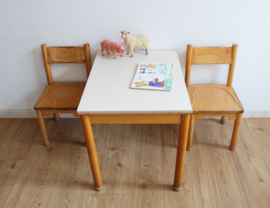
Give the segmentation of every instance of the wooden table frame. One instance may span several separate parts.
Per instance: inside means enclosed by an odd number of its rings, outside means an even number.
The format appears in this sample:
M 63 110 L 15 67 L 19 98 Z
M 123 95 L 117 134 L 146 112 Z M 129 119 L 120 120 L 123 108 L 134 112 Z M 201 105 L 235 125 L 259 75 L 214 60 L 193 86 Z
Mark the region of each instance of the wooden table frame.
M 180 124 L 174 184 L 173 189 L 180 192 L 182 182 L 186 150 L 191 113 L 193 112 L 192 108 L 183 76 L 177 52 L 174 50 L 151 50 L 146 57 L 145 51 L 137 51 L 133 58 L 125 57 L 116 60 L 109 56 L 102 56 L 101 51 L 97 52 L 95 60 L 77 111 L 81 118 L 87 148 L 95 185 L 97 191 L 101 191 L 103 187 L 102 179 L 96 150 L 94 137 L 91 124 Z M 173 74 L 174 80 L 173 89 L 169 92 L 167 91 L 155 90 L 129 89 L 137 69 L 140 63 L 170 63 L 174 64 Z
M 178 144 L 176 161 L 175 174 L 173 188 L 174 191 L 180 191 L 183 177 L 185 159 L 187 142 L 189 128 L 190 118 L 190 114 L 139 114 L 121 115 L 117 114 L 101 115 L 96 114 L 92 115 L 80 115 L 81 120 L 83 129 L 90 162 L 96 191 L 103 191 L 103 185 L 99 163 L 97 154 L 93 132 L 91 124 L 180 124 L 179 129 Z

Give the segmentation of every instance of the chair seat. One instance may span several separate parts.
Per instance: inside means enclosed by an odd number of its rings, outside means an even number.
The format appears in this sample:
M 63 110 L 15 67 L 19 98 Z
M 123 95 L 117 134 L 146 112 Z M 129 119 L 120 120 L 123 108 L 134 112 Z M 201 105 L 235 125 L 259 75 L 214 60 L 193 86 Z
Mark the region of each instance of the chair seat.
M 35 106 L 35 110 L 46 109 L 77 109 L 78 106 L 86 84 L 85 82 L 83 83 L 53 83 L 52 85 L 48 85 L 40 97 Z
M 244 112 L 244 110 L 233 88 L 225 85 L 213 84 L 209 85 L 205 84 L 194 84 L 187 88 L 194 113 L 240 113 Z

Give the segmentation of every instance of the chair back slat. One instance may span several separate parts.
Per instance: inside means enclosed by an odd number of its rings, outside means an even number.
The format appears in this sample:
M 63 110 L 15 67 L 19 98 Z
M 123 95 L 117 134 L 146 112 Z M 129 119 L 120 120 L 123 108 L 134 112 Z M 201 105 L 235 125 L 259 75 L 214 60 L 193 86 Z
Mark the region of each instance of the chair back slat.
M 238 46 L 237 44 L 233 44 L 232 47 L 194 47 L 190 44 L 188 45 L 187 46 L 186 67 L 185 79 L 186 85 L 188 88 L 190 86 L 191 70 L 191 65 L 204 64 L 230 64 L 227 81 L 227 86 L 231 87 L 232 85 L 233 78 L 236 59 L 237 50 Z
M 84 47 L 48 47 L 47 50 L 48 58 L 48 62 L 49 64 L 54 63 L 85 63 L 85 60 Z
M 193 48 L 191 63 L 192 64 L 231 64 L 232 58 L 232 48 L 230 47 L 195 47 L 197 48 Z

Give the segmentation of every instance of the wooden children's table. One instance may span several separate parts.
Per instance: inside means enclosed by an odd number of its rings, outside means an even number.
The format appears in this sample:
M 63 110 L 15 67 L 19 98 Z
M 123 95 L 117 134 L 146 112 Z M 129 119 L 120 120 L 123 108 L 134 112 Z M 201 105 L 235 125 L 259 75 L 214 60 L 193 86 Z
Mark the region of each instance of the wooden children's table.
M 108 55 L 102 56 L 100 51 L 97 54 L 77 111 L 80 116 L 82 124 L 92 172 L 96 189 L 97 192 L 103 190 L 103 184 L 96 149 L 94 137 L 91 124 L 180 124 L 175 173 L 173 188 L 176 191 L 180 191 L 182 182 L 183 175 L 190 116 L 192 109 L 183 77 L 182 72 L 177 53 L 175 50 L 150 50 L 148 55 L 145 55 L 145 51 L 135 51 L 133 58 L 124 54 L 124 57 L 117 56 L 115 60 L 112 55 Z M 168 91 L 133 89 L 130 88 L 132 82 L 138 66 L 140 62 L 151 63 L 170 63 L 174 64 L 174 70 L 172 90 Z

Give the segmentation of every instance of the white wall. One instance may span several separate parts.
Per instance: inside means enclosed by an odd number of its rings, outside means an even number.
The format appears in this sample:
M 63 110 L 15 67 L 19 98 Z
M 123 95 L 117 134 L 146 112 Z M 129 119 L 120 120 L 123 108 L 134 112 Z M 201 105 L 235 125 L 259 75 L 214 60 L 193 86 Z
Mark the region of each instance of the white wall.
M 137 0 L 133 1 L 125 0 L 104 0 L 100 1 L 88 0 L 38 0 L 10 1 L 0 0 L 0 117 L 10 116 L 12 112 L 13 117 L 27 116 L 31 114 L 22 113 L 33 107 L 46 85 L 46 77 L 42 60 L 42 55 L 40 45 L 45 43 L 49 46 L 63 46 L 82 45 L 90 42 L 91 53 L 93 62 L 96 53 L 100 48 L 100 42 L 106 38 L 116 42 L 123 43 L 120 32 L 125 29 L 129 30 L 133 36 L 144 34 L 150 38 L 150 49 L 177 49 L 184 74 L 186 45 L 190 43 L 196 46 L 230 46 L 233 42 L 239 45 L 233 86 L 237 93 L 246 111 L 246 117 L 263 116 L 270 116 L 270 98 L 268 90 L 270 89 L 270 12 L 270 0 L 245 1 L 241 0 L 192 0 L 188 1 L 180 0 Z M 200 67 L 194 67 L 192 73 L 192 83 L 226 83 L 227 68 L 212 65 L 208 70 L 202 71 Z M 53 73 L 57 80 L 85 80 L 86 73 L 84 66 L 79 65 L 79 70 L 74 70 L 77 65 L 73 65 L 63 72 L 62 66 L 53 67 Z

